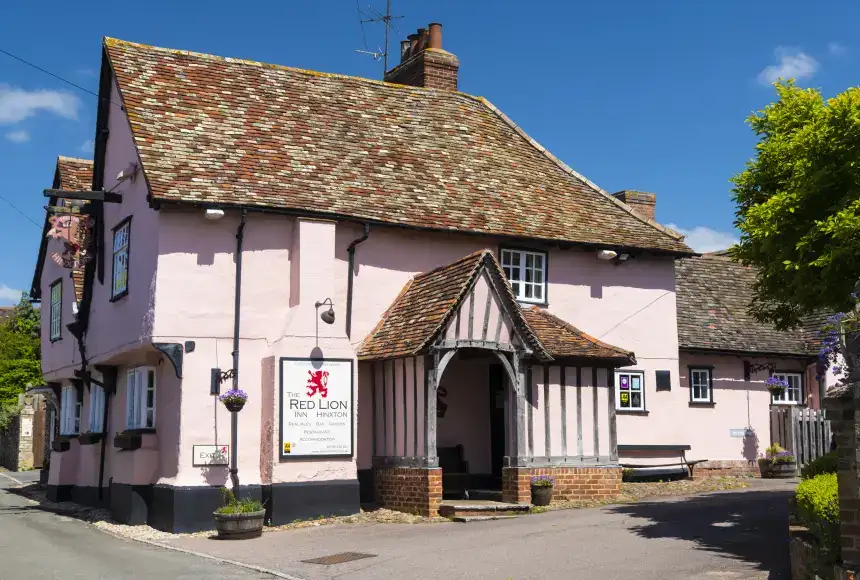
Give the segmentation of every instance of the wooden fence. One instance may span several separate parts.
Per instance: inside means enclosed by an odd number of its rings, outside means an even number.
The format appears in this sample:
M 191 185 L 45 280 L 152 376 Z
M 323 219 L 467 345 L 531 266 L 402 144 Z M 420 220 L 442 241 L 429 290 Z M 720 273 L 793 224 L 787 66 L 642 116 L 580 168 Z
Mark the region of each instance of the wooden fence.
M 805 465 L 811 461 L 829 452 L 831 443 L 831 431 L 830 422 L 825 419 L 823 410 L 810 409 L 795 407 L 776 406 L 771 408 L 770 416 L 771 432 L 771 443 L 777 443 L 796 456 L 798 468 Z

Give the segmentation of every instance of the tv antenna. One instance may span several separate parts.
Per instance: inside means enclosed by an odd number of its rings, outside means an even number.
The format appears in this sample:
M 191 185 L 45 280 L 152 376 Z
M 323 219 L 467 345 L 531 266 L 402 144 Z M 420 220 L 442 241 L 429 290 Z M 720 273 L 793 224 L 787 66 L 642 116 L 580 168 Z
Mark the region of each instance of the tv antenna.
M 381 14 L 370 5 L 367 9 L 370 13 L 363 11 L 358 4 L 358 0 L 356 0 L 356 6 L 360 17 L 360 21 L 364 43 L 365 50 L 355 50 L 359 53 L 371 55 L 375 61 L 383 60 L 385 73 L 388 69 L 389 41 L 389 33 L 392 29 L 396 32 L 400 32 L 392 23 L 393 20 L 404 18 L 402 16 L 391 16 L 391 0 L 386 0 L 386 10 L 385 14 Z M 364 26 L 367 23 L 376 23 L 383 22 L 385 30 L 384 48 L 379 46 L 375 52 L 368 49 Z

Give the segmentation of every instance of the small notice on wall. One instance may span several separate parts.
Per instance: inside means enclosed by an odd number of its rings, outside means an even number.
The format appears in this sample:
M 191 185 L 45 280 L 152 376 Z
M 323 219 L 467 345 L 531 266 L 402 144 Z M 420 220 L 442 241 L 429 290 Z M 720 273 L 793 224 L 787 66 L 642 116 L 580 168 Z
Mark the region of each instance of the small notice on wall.
M 730 429 L 730 437 L 735 438 L 743 438 L 748 436 L 752 436 L 752 430 L 744 428 L 740 429 Z
M 229 455 L 229 445 L 193 445 L 193 466 L 201 466 L 228 465 Z
M 332 457 L 348 457 L 353 455 L 353 359 L 331 359 L 281 358 L 280 426 L 281 438 L 280 445 L 281 459 Z

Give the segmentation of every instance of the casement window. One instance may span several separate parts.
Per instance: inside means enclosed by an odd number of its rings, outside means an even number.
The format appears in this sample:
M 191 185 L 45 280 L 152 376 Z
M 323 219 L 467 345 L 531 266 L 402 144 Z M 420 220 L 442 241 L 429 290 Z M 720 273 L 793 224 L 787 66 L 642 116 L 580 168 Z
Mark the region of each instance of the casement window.
M 789 385 L 780 396 L 772 396 L 772 404 L 797 405 L 803 403 L 803 390 L 802 375 L 799 373 L 774 372 L 773 376 L 784 380 Z
M 706 367 L 702 368 L 695 368 L 691 367 L 689 370 L 690 400 L 691 403 L 713 403 L 712 369 Z
M 128 429 L 144 429 L 155 428 L 156 396 L 156 388 L 155 369 L 150 367 L 138 367 L 128 371 L 126 387 L 126 408 L 127 418 L 126 425 Z
M 544 252 L 510 249 L 501 249 L 501 265 L 512 287 L 514 294 L 518 301 L 534 303 L 546 303 L 546 286 L 547 256 Z
M 120 298 L 128 293 L 128 280 L 130 237 L 130 219 L 127 218 L 114 229 L 113 256 L 112 288 L 111 299 L 114 300 Z
M 50 340 L 53 342 L 61 339 L 62 319 L 62 278 L 50 285 L 50 314 L 49 318 L 50 324 Z
M 640 371 L 617 371 L 615 375 L 616 403 L 616 409 L 624 411 L 645 411 L 644 394 L 644 373 Z
M 66 386 L 62 388 L 61 397 L 61 417 L 60 434 L 65 436 L 70 435 L 77 435 L 80 431 L 80 426 L 82 402 L 79 398 L 79 392 L 74 386 Z
M 105 395 L 104 390 L 101 386 L 91 383 L 90 388 L 89 419 L 89 431 L 93 433 L 103 433 L 104 408 L 105 402 Z

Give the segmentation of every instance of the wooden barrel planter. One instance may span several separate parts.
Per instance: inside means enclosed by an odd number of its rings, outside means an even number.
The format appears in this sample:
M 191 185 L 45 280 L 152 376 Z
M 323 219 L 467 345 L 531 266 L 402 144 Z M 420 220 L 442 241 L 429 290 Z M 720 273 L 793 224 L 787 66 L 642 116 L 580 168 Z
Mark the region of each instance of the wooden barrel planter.
M 770 478 L 776 478 L 787 479 L 796 477 L 797 473 L 797 467 L 795 462 L 789 463 L 771 464 L 770 469 Z
M 254 512 L 230 514 L 213 513 L 217 534 L 219 539 L 243 539 L 259 537 L 262 533 L 264 524 L 265 514 L 265 510 L 261 510 Z

